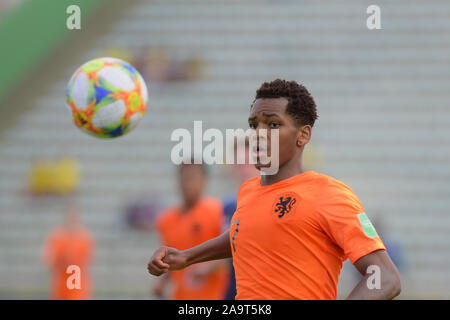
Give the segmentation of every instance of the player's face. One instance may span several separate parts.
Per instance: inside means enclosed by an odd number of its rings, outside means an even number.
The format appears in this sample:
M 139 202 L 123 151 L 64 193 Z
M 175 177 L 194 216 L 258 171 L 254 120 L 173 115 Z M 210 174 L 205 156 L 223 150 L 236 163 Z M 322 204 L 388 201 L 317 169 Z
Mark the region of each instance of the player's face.
M 203 191 L 206 181 L 205 173 L 201 165 L 183 165 L 180 172 L 180 187 L 183 198 L 186 203 L 192 204 L 196 202 L 200 197 Z
M 271 142 L 271 129 L 279 129 L 279 166 L 281 167 L 295 156 L 298 151 L 297 141 L 299 132 L 299 128 L 296 124 L 295 119 L 290 115 L 285 112 L 289 101 L 285 98 L 265 98 L 263 99 L 257 99 L 252 106 L 248 120 L 250 128 L 255 129 L 258 135 L 259 130 L 263 129 L 267 129 L 267 151 L 258 142 L 258 149 L 253 151 L 257 159 L 258 159 L 264 155 L 273 160 Z M 264 165 L 258 163 L 254 166 L 259 169 L 262 167 L 269 167 L 271 163 Z M 260 143 L 262 138 L 258 138 Z

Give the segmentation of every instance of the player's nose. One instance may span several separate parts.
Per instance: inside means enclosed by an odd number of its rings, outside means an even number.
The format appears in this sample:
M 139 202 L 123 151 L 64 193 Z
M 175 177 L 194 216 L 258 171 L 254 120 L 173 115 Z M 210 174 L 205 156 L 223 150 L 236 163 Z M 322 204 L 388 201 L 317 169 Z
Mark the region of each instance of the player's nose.
M 266 146 L 267 146 L 267 141 L 269 141 L 270 137 L 270 129 L 266 127 L 264 128 L 258 128 L 256 131 L 256 141 L 258 145 L 259 148 Z

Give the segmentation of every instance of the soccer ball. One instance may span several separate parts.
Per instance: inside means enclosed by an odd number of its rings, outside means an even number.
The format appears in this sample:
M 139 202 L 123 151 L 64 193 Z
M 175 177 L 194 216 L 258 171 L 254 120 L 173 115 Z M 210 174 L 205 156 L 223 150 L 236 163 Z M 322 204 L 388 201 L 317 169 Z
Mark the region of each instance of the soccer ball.
M 147 87 L 142 77 L 136 69 L 128 63 L 119 59 L 106 57 L 92 60 L 79 67 L 70 79 L 66 89 L 67 105 L 72 114 L 75 125 L 83 131 L 96 137 L 105 138 L 112 138 L 121 136 L 133 130 L 139 123 L 145 114 L 148 97 Z

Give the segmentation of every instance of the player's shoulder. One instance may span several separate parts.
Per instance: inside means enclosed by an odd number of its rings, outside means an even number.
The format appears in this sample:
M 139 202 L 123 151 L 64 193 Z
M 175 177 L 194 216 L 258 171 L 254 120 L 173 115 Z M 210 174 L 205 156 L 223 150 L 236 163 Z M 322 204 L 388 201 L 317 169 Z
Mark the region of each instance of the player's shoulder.
M 177 206 L 172 206 L 165 209 L 158 214 L 155 220 L 155 222 L 157 229 L 159 229 L 163 228 L 164 225 L 171 222 L 175 217 L 178 209 Z
M 66 235 L 65 229 L 61 226 L 59 226 L 50 231 L 49 235 L 49 239 L 54 240 L 58 240 L 63 239 Z
M 260 185 L 260 176 L 256 176 L 256 177 L 251 178 L 243 182 L 240 187 L 238 193 L 238 198 L 240 194 L 253 190 L 258 186 Z
M 201 202 L 201 206 L 209 211 L 219 212 L 222 213 L 223 209 L 223 205 L 222 201 L 218 198 L 210 196 L 205 196 L 200 200 Z
M 324 204 L 329 203 L 329 204 L 338 203 L 352 203 L 361 206 L 360 200 L 349 185 L 340 180 L 325 174 L 317 173 L 317 179 L 319 183 L 318 201 L 320 204 Z
M 315 176 L 314 177 L 315 181 L 320 189 L 321 194 L 322 193 L 327 192 L 353 192 L 351 188 L 345 183 L 344 182 L 333 177 L 322 173 L 319 173 L 315 172 Z
M 78 235 L 79 239 L 88 245 L 93 245 L 95 241 L 93 235 L 89 229 L 83 226 L 81 226 L 80 228 L 79 226 Z
M 212 226 L 222 225 L 224 216 L 223 204 L 221 200 L 217 198 L 210 196 L 203 196 L 200 200 L 195 210 L 194 215 L 196 216 L 196 220 L 201 223 L 205 225 Z

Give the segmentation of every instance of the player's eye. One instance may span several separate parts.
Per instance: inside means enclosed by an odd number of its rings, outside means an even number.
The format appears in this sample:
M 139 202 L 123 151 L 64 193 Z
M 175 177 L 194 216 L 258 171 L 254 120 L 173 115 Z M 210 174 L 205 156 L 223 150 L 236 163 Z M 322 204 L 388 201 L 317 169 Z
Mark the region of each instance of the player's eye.
M 281 125 L 279 123 L 275 122 L 271 122 L 269 125 L 271 129 L 274 129 L 279 127 Z
M 249 123 L 249 127 L 252 129 L 256 129 L 257 125 L 256 123 Z

